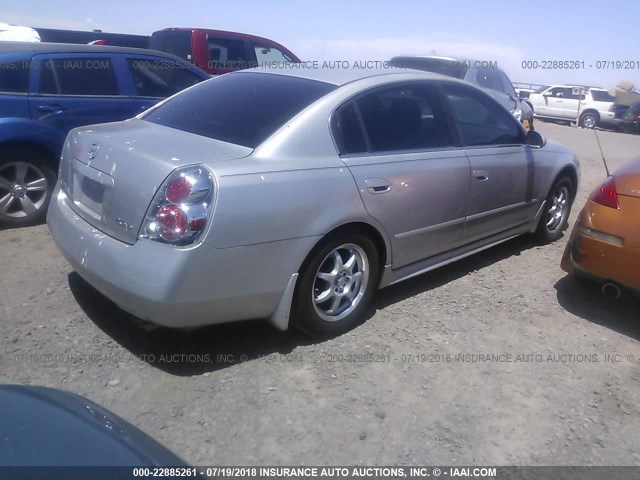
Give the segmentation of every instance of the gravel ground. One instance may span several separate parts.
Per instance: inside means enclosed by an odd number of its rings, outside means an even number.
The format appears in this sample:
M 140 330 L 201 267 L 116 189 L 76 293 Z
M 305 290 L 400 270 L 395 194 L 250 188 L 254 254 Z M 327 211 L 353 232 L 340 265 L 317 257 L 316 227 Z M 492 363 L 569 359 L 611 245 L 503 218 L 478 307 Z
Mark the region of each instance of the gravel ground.
M 640 326 L 637 300 L 604 300 L 597 287 L 567 278 L 558 266 L 567 238 L 543 248 L 522 237 L 434 272 L 378 292 L 375 311 L 366 324 L 331 341 L 314 342 L 294 332 L 281 333 L 259 322 L 218 326 L 191 332 L 144 329 L 70 271 L 43 226 L 0 231 L 0 375 L 10 382 L 57 387 L 87 396 L 133 423 L 193 464 L 241 465 L 246 464 L 369 464 L 640 465 L 637 441 L 640 436 Z M 605 178 L 593 131 L 538 122 L 540 132 L 573 148 L 582 162 L 582 181 L 571 223 L 592 189 Z M 612 168 L 640 151 L 640 137 L 600 131 L 601 143 Z M 489 363 L 479 355 L 494 355 Z

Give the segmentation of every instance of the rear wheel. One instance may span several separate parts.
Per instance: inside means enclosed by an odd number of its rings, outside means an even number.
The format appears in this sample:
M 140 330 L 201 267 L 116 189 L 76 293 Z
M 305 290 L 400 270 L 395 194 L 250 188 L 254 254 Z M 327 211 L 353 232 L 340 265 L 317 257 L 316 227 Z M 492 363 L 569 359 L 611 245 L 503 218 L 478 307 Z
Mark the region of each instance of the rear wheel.
M 338 335 L 352 329 L 363 320 L 378 282 L 380 265 L 378 252 L 374 243 L 370 238 L 358 233 L 353 233 L 333 238 L 329 238 L 315 250 L 303 267 L 294 297 L 293 314 L 293 324 L 309 335 L 326 337 Z
M 596 128 L 599 123 L 599 115 L 595 112 L 586 112 L 581 115 L 579 121 L 579 126 L 586 128 Z
M 573 196 L 573 183 L 569 177 L 561 177 L 553 186 L 546 200 L 545 211 L 540 219 L 536 232 L 536 235 L 541 242 L 548 243 L 558 240 L 562 235 L 567 223 L 572 206 Z
M 39 223 L 44 220 L 55 182 L 55 175 L 43 156 L 36 151 L 22 147 L 3 150 L 0 154 L 0 223 L 12 227 L 17 227 Z

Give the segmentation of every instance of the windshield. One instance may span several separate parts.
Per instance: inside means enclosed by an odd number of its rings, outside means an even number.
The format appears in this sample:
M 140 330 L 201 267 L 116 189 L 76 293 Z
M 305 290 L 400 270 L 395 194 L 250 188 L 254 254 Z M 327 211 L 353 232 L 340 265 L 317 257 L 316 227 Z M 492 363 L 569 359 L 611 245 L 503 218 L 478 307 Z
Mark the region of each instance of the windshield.
M 264 141 L 287 121 L 315 101 L 337 87 L 327 83 L 275 74 L 247 73 L 243 72 L 226 75 L 203 83 L 178 95 L 143 117 L 147 121 L 211 138 L 227 142 L 254 148 Z

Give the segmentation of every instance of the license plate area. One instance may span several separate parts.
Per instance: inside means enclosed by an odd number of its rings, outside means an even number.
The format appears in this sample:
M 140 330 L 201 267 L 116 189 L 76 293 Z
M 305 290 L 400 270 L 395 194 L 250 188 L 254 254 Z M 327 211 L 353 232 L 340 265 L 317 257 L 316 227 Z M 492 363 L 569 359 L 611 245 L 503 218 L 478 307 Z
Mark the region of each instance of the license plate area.
M 96 220 L 103 222 L 105 221 L 106 207 L 108 204 L 108 199 L 113 188 L 113 178 L 106 174 L 78 160 L 74 160 L 73 165 L 73 203 L 78 210 Z

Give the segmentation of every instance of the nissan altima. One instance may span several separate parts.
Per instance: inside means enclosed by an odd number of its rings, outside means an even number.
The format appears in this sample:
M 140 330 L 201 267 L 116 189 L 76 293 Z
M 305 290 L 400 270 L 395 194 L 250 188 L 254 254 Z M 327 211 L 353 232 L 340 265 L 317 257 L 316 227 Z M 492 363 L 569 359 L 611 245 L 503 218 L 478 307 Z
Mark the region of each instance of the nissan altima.
M 295 70 L 284 68 L 247 70 L 218 77 L 187 89 L 131 120 L 73 129 L 67 137 L 54 196 L 47 216 L 51 234 L 73 268 L 89 283 L 129 313 L 167 327 L 191 327 L 248 319 L 266 319 L 282 330 L 291 324 L 312 335 L 331 336 L 347 331 L 363 320 L 376 290 L 429 271 L 522 234 L 533 233 L 546 243 L 561 238 L 578 185 L 579 165 L 573 153 L 533 131 L 527 133 L 512 114 L 479 88 L 447 76 L 407 70 Z

